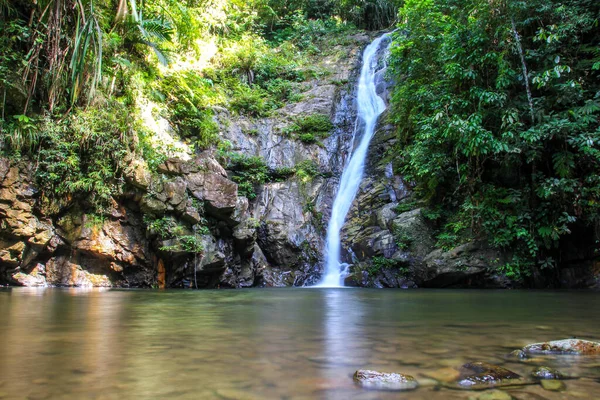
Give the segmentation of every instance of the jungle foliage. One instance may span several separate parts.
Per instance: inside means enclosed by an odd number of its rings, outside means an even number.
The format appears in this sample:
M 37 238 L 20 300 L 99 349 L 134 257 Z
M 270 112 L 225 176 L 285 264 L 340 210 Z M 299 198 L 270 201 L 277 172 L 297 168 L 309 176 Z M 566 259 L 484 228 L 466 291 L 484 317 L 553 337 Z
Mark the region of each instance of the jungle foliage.
M 397 83 L 393 95 L 391 119 L 399 127 L 396 166 L 432 206 L 429 213 L 440 225 L 440 244 L 448 248 L 474 238 L 487 238 L 494 246 L 514 252 L 513 261 L 499 268 L 508 275 L 517 278 L 527 276 L 534 269 L 554 268 L 570 251 L 565 244 L 572 236 L 588 254 L 597 248 L 600 216 L 600 49 L 600 3 L 593 0 L 459 0 L 406 0 L 399 13 L 400 21 L 392 48 L 391 69 Z
M 183 0 L 36 0 L 0 0 L 0 147 L 4 155 L 34 159 L 37 182 L 47 203 L 82 199 L 93 208 L 101 208 L 122 191 L 123 160 L 128 153 L 140 153 L 153 170 L 169 153 L 153 146 L 148 131 L 139 123 L 141 103 L 157 104 L 158 113 L 169 121 L 181 138 L 198 151 L 218 145 L 220 141 L 216 110 L 220 107 L 251 117 L 262 117 L 287 103 L 301 99 L 302 82 L 323 73 L 314 67 L 310 58 L 328 46 L 331 40 L 355 29 L 355 25 L 366 26 L 365 17 L 373 14 L 378 28 L 391 25 L 397 9 L 381 1 L 312 0 L 302 1 L 268 0 Z M 256 177 L 242 184 L 252 187 Z

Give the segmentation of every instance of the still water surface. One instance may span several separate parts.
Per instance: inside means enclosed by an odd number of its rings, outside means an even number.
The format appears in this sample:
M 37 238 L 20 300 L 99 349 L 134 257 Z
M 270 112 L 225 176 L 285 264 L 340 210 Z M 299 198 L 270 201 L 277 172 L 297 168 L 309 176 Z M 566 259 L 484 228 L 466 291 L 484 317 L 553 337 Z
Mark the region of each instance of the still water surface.
M 7 399 L 309 399 L 466 399 L 479 393 L 426 386 L 411 392 L 398 393 L 365 391 L 353 385 L 352 374 L 356 369 L 363 368 L 410 374 L 421 380 L 430 372 L 472 361 L 492 362 L 526 375 L 537 365 L 550 365 L 582 378 L 566 381 L 567 392 L 549 392 L 536 385 L 507 390 L 517 399 L 553 399 L 600 398 L 600 359 L 563 357 L 522 362 L 508 361 L 503 356 L 510 351 L 529 343 L 575 336 L 595 340 L 600 339 L 600 293 L 588 292 L 459 291 L 455 290 L 267 289 L 206 291 L 174 291 L 47 289 L 0 289 L 0 398 Z

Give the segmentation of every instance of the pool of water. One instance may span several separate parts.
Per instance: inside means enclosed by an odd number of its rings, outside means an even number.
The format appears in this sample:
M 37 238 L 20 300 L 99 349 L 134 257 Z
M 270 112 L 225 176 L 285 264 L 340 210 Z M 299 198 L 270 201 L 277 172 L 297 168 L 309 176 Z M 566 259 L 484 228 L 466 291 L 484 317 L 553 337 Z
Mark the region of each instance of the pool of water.
M 538 365 L 548 365 L 579 378 L 566 381 L 567 391 L 550 392 L 537 385 L 505 389 L 516 399 L 543 399 L 600 398 L 600 359 L 568 357 L 540 357 L 522 362 L 506 359 L 504 355 L 529 343 L 571 337 L 600 340 L 600 293 L 590 292 L 322 289 L 265 289 L 202 291 L 43 289 L 0 289 L 0 399 L 125 399 L 129 398 L 174 399 L 465 399 L 482 394 L 434 386 L 426 375 L 471 361 L 485 361 L 500 365 L 526 376 Z M 355 370 L 364 368 L 409 374 L 426 384 L 415 391 L 398 393 L 366 391 L 353 384 L 352 375 Z

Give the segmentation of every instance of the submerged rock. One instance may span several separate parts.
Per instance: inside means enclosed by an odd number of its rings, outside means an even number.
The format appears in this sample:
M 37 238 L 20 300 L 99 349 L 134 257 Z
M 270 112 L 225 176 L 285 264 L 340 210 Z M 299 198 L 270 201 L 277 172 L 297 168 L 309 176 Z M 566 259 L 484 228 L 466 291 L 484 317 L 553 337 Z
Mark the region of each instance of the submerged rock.
M 460 370 L 460 377 L 457 383 L 460 387 L 467 388 L 471 388 L 479 386 L 494 386 L 504 384 L 516 384 L 521 383 L 521 376 L 509 370 L 502 367 L 484 362 L 471 362 L 463 365 Z
M 508 358 L 512 358 L 523 359 L 527 358 L 527 354 L 522 350 L 518 349 L 513 351 L 507 355 Z
M 549 380 L 542 380 L 541 383 L 542 387 L 546 390 L 551 391 L 562 391 L 566 389 L 566 385 L 561 381 L 548 379 Z
M 550 380 L 563 379 L 566 377 L 563 374 L 556 370 L 554 370 L 544 366 L 543 366 L 536 368 L 532 373 L 532 377 L 538 379 L 546 379 Z
M 600 343 L 586 340 L 576 339 L 565 339 L 553 341 L 531 344 L 526 346 L 522 349 L 525 353 L 532 354 L 560 354 L 583 355 L 600 355 Z
M 412 376 L 395 373 L 386 373 L 369 370 L 357 370 L 354 375 L 354 380 L 362 387 L 368 389 L 382 390 L 399 391 L 416 389 L 418 385 L 417 381 Z
M 455 381 L 460 378 L 461 374 L 457 369 L 449 367 L 445 367 L 437 370 L 431 371 L 424 374 L 426 376 L 434 379 L 441 382 L 451 382 Z
M 476 398 L 478 400 L 510 400 L 513 398 L 509 393 L 499 390 L 490 390 L 492 391 L 487 391 L 483 393 Z

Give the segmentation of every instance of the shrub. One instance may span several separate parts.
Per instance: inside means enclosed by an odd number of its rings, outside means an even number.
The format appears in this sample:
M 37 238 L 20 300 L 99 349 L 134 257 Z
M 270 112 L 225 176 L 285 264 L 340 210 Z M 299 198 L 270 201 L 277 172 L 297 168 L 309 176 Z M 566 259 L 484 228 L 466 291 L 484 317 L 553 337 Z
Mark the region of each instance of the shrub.
M 232 180 L 238 184 L 238 191 L 240 195 L 247 197 L 252 200 L 256 197 L 255 189 L 256 185 L 264 183 L 269 180 L 270 172 L 264 160 L 258 156 L 248 156 L 240 153 L 231 152 L 220 155 L 226 160 L 227 169 L 234 172 Z
M 330 132 L 333 128 L 333 125 L 328 115 L 323 114 L 315 114 L 296 118 L 295 118 L 294 123 L 284 130 L 284 134 L 291 135 L 304 143 L 311 144 L 320 142 L 318 141 L 329 136 Z
M 408 267 L 401 265 L 398 261 L 381 256 L 377 256 L 372 259 L 370 266 L 367 267 L 366 270 L 369 275 L 373 276 L 380 272 L 383 269 L 396 269 L 400 276 L 407 276 L 410 272 Z

